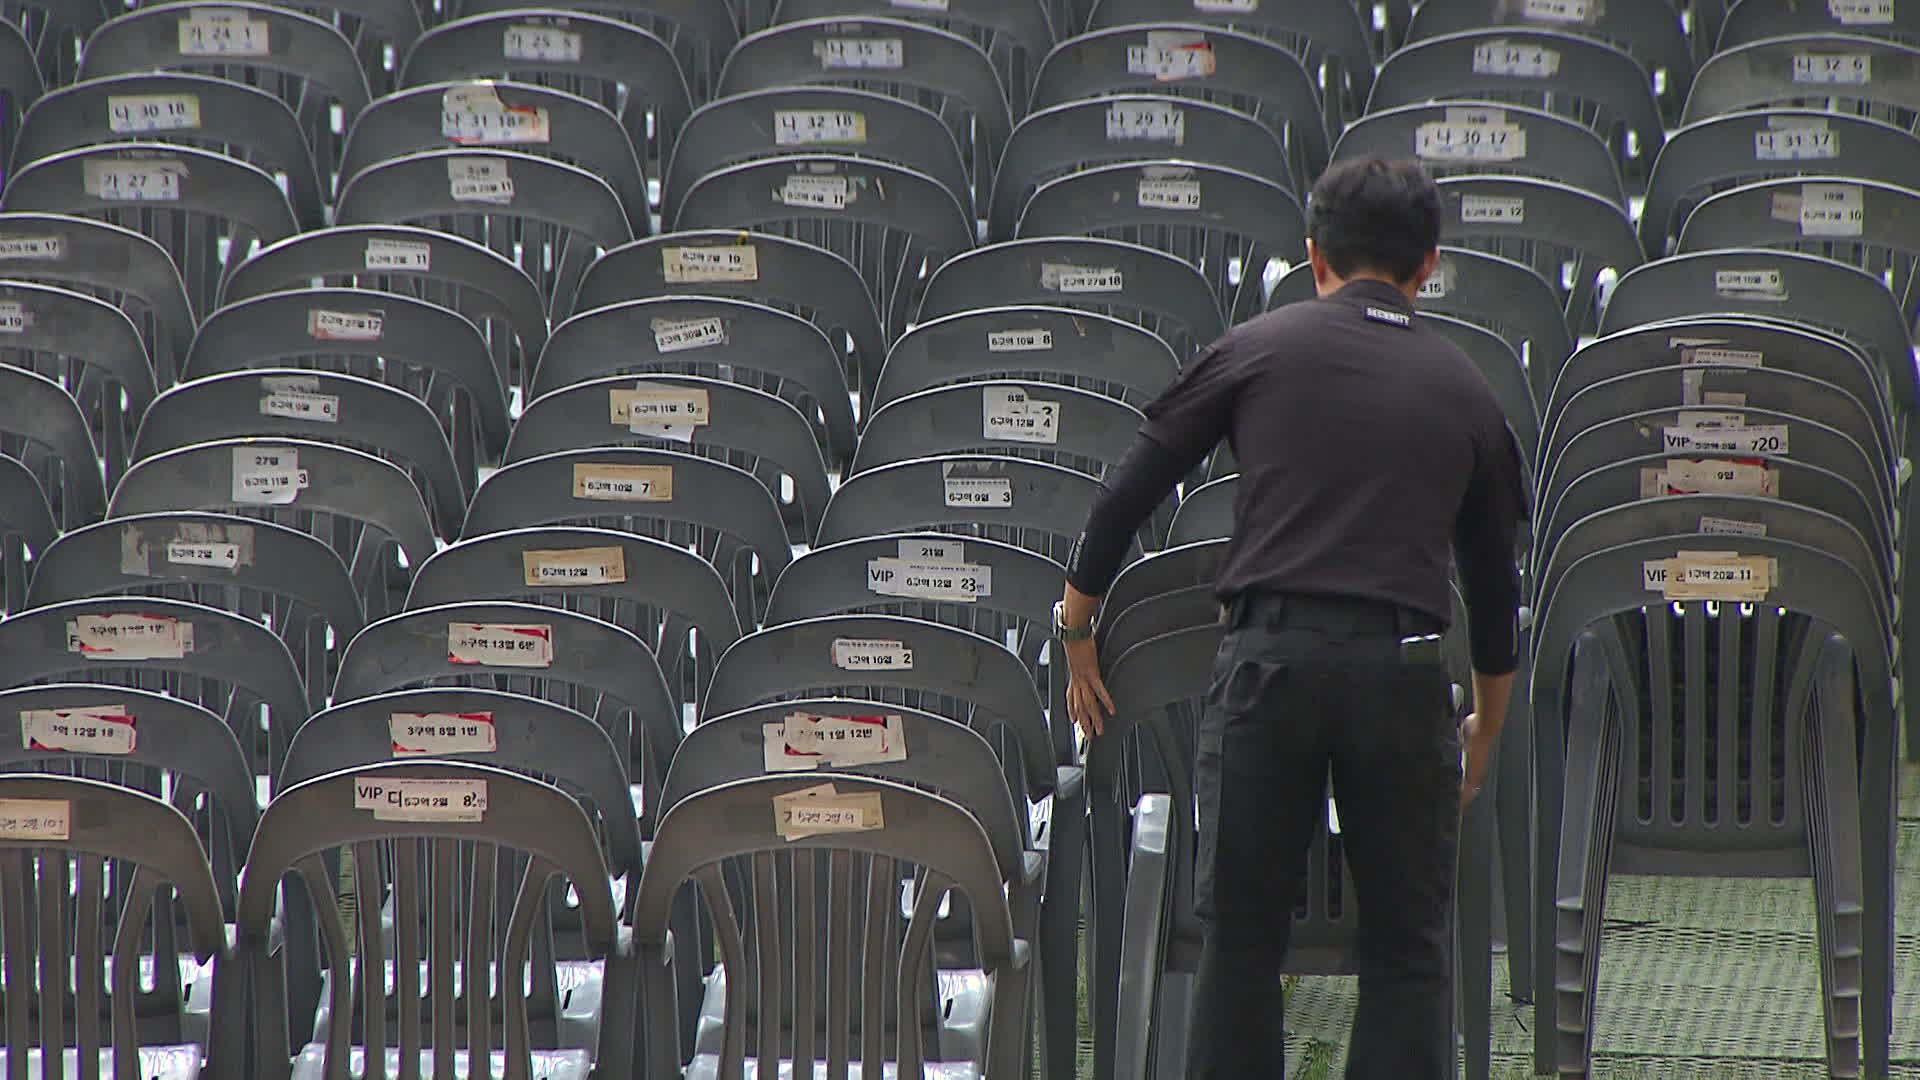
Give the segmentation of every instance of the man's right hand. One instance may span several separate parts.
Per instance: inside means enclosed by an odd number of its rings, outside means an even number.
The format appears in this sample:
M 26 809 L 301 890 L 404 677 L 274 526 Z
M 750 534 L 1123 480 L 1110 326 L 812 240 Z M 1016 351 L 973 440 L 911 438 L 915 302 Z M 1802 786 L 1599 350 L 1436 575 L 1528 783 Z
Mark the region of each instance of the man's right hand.
M 1460 809 L 1463 814 L 1483 786 L 1498 740 L 1499 728 L 1482 726 L 1479 713 L 1468 715 L 1461 725 L 1460 731 L 1465 757 L 1465 769 L 1460 798 Z

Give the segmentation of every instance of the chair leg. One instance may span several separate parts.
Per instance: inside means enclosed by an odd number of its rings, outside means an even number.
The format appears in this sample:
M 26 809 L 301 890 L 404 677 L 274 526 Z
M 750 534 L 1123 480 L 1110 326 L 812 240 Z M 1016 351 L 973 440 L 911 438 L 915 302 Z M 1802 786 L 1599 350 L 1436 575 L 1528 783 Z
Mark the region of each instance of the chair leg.
M 1050 829 L 1048 880 L 1041 913 L 1039 1003 L 1045 1071 L 1043 1080 L 1071 1080 L 1075 1077 L 1077 1041 L 1078 950 L 1083 876 L 1087 855 L 1088 820 L 1085 795 L 1077 799 L 1056 798 Z
M 1531 766 L 1529 748 L 1531 737 L 1530 709 L 1524 692 L 1516 692 L 1499 745 L 1495 785 L 1489 794 L 1497 821 L 1495 835 L 1498 845 L 1505 905 L 1510 992 L 1516 1001 L 1531 1001 L 1535 999 L 1533 974 L 1535 937 L 1531 923 L 1533 909 L 1531 860 L 1533 819 L 1531 800 Z
M 1127 871 L 1127 817 L 1112 791 L 1093 792 L 1089 817 L 1091 834 L 1092 892 L 1088 911 L 1092 977 L 1090 992 L 1094 1039 L 1094 1080 L 1113 1080 L 1120 950 Z
M 1553 1070 L 1560 1076 L 1587 1077 L 1590 1069 L 1594 1007 L 1605 898 L 1619 794 L 1622 747 L 1619 722 L 1610 717 L 1604 661 L 1597 647 L 1587 650 L 1586 664 L 1576 657 L 1567 729 L 1564 795 L 1560 817 L 1552 941 L 1541 943 L 1552 948 L 1555 966 L 1553 987 L 1554 1011 L 1552 1031 L 1542 1033 L 1555 1044 Z
M 1819 689 L 1817 714 L 1805 735 L 1803 776 L 1805 805 L 1819 934 L 1829 1071 L 1831 1076 L 1848 1080 L 1861 1076 L 1862 992 L 1866 946 L 1863 937 L 1878 930 L 1865 920 L 1859 826 L 1861 809 L 1855 771 L 1855 696 L 1851 650 L 1835 638 L 1824 643 L 1817 676 Z
M 1457 867 L 1455 916 L 1456 926 L 1456 1007 L 1465 1041 L 1466 1075 L 1469 1080 L 1488 1080 L 1491 1071 L 1490 1042 L 1492 979 L 1491 920 L 1495 803 L 1502 781 L 1496 772 L 1489 789 L 1469 807 L 1462 823 Z

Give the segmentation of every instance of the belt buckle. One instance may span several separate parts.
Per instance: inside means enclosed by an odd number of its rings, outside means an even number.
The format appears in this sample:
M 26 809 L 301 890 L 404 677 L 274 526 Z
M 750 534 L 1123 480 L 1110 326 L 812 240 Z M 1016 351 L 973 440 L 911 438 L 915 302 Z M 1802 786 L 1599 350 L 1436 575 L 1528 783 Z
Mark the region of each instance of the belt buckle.
M 1402 663 L 1439 663 L 1442 658 L 1442 644 L 1443 638 L 1441 634 L 1428 634 L 1403 637 L 1399 642 L 1399 655 Z

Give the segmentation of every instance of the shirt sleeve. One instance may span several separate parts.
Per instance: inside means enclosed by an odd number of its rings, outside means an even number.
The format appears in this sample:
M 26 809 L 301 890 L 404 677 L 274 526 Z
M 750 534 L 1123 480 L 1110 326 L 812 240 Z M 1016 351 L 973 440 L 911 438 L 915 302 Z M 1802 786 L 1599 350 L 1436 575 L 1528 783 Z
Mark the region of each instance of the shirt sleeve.
M 1144 410 L 1147 420 L 1140 431 L 1161 447 L 1192 465 L 1196 464 L 1228 435 L 1245 365 L 1236 363 L 1230 337 L 1221 339 L 1202 350 L 1163 393 Z
M 1517 532 L 1526 515 L 1520 454 L 1512 433 L 1502 423 L 1496 436 L 1491 433 L 1476 449 L 1475 470 L 1456 520 L 1454 540 L 1456 566 L 1464 589 L 1474 670 L 1490 676 L 1511 673 L 1517 666 L 1518 613 L 1520 589 L 1516 557 Z

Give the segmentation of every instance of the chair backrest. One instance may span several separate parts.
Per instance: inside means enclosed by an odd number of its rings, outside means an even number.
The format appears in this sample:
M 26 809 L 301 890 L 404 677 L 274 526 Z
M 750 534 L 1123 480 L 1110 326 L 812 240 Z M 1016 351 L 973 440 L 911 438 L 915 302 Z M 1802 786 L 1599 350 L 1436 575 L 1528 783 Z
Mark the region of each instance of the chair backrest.
M 424 23 L 433 13 L 411 0 L 299 0 L 290 6 L 336 24 L 353 46 L 375 98 L 396 89 L 399 68 L 421 34 Z
M 895 400 L 934 387 L 999 377 L 1015 377 L 1084 389 L 1142 408 L 1154 399 L 1178 376 L 1179 363 L 1164 340 L 1135 324 L 1109 316 L 1059 307 L 1021 305 L 988 308 L 927 319 L 898 338 L 889 353 L 870 408 L 876 410 Z
M 578 803 L 557 788 L 509 771 L 471 763 L 397 761 L 368 765 L 315 778 L 285 792 L 264 813 L 242 888 L 237 931 L 241 954 L 257 978 L 264 978 L 279 946 L 270 940 L 283 876 L 298 876 L 315 911 L 335 911 L 338 888 L 325 856 L 335 851 L 353 855 L 358 906 L 350 931 L 345 919 L 312 919 L 332 974 L 328 1040 L 304 1055 L 303 1067 L 324 1071 L 345 1069 L 354 1040 L 383 1060 L 394 1045 L 420 1055 L 424 1031 L 434 1033 L 433 1065 L 444 1072 L 459 1049 L 453 1033 L 462 1027 L 468 1056 L 490 1060 L 495 1042 L 486 971 L 527 972 L 540 950 L 536 931 L 557 896 L 572 896 L 589 956 L 607 961 L 613 991 L 626 968 L 616 963 L 616 914 L 599 837 Z M 510 1075 L 531 1076 L 529 1008 L 549 1014 L 556 994 L 553 966 L 535 963 L 530 978 L 500 978 L 502 1043 Z M 285 1079 L 293 1073 L 284 999 L 272 992 L 256 995 L 251 1012 L 260 1075 Z M 395 983 L 392 992 L 364 973 L 385 971 L 390 954 Z M 567 893 L 549 887 L 555 877 L 566 879 Z M 456 983 L 456 963 L 464 969 L 464 983 Z M 391 896 L 391 932 L 384 921 Z
M 0 54 L 4 59 L 0 66 L 0 118 L 0 154 L 11 159 L 24 114 L 44 90 L 45 82 L 41 62 L 9 11 L 5 29 L 0 29 Z M 71 41 L 59 43 L 71 47 Z
M 24 603 L 34 558 L 54 541 L 60 531 L 42 486 L 27 466 L 13 459 L 0 457 L 0 611 L 15 611 Z
M 1171 525 L 1168 538 L 1168 549 L 1210 539 L 1229 537 L 1232 533 L 1235 494 L 1237 490 L 1237 474 L 1217 478 L 1189 491 L 1180 502 Z
M 1053 462 L 1099 477 L 1125 454 L 1145 418 L 1137 409 L 1102 395 L 1061 386 L 1022 381 L 1000 380 L 935 388 L 895 399 L 871 414 L 848 475 L 891 462 L 956 453 L 993 454 Z
M 683 72 L 694 101 L 707 100 L 717 95 L 716 85 L 723 62 L 738 45 L 739 35 L 734 16 L 727 6 L 703 0 L 585 0 L 577 4 L 551 13 L 590 12 L 643 28 L 671 47 L 674 70 Z M 466 0 L 461 10 L 474 15 L 506 13 L 515 17 L 515 22 L 527 22 L 525 6 L 518 0 Z M 551 50 L 559 46 L 551 43 L 544 47 Z
M 0 213 L 0 275 L 84 290 L 120 307 L 139 326 L 161 386 L 172 383 L 194 336 L 197 320 L 178 270 L 168 253 L 151 239 L 132 230 L 83 217 L 57 214 Z
M 302 229 L 324 225 L 326 188 L 314 162 L 302 126 L 284 101 L 261 89 L 221 78 L 180 71 L 107 76 L 56 89 L 34 104 L 22 126 L 17 160 L 22 162 L 83 146 L 132 139 L 194 145 L 223 152 L 285 179 L 288 195 Z
M 1662 148 L 1650 178 L 1638 226 L 1648 259 L 1670 254 L 1693 207 L 1709 194 L 1737 184 L 1778 176 L 1820 173 L 1901 183 L 1920 169 L 1920 138 L 1887 122 L 1814 107 L 1802 108 L 1763 108 L 1700 118 L 1674 132 Z
M 998 540 L 1031 550 L 1065 566 L 1073 542 L 1098 491 L 1098 482 L 1084 473 L 1044 462 L 976 455 L 949 455 L 891 463 L 872 468 L 847 479 L 833 495 L 815 543 L 823 545 L 851 539 L 923 529 Z
M 36 63 L 43 83 L 57 85 L 71 82 L 76 73 L 80 51 L 86 39 L 109 14 L 99 5 L 72 5 L 53 0 L 20 0 L 4 5 L 4 20 L 20 39 L 20 44 L 9 43 L 6 47 L 17 51 L 24 45 L 25 64 L 8 63 L 8 69 L 24 71 Z
M 1455 345 L 1471 360 L 1492 389 L 1504 415 L 1527 460 L 1532 460 L 1539 441 L 1541 430 L 1537 406 L 1520 355 L 1513 346 L 1492 330 L 1469 321 L 1442 314 L 1422 312 L 1421 319 L 1441 336 Z
M 1847 34 L 1886 38 L 1911 44 L 1920 41 L 1920 17 L 1910 10 L 1876 7 L 1863 9 L 1858 14 L 1844 5 L 1806 7 L 1781 0 L 1765 0 L 1751 5 L 1742 0 L 1731 7 L 1721 27 L 1715 48 L 1723 50 L 1769 38 L 1808 34 Z
M 1920 47 L 1854 34 L 1825 33 L 1771 37 L 1718 51 L 1700 67 L 1681 120 L 1688 124 L 1712 116 L 1764 106 L 1806 105 L 1862 112 L 1910 131 L 1920 111 Z
M 856 423 L 849 394 L 849 375 L 831 341 L 806 319 L 750 300 L 698 295 L 664 295 L 613 303 L 581 312 L 558 325 L 533 375 L 528 401 L 613 375 L 691 375 L 735 381 L 779 397 L 799 410 L 830 462 L 841 463 L 852 455 Z M 651 418 L 641 417 L 642 428 Z
M 782 0 L 777 6 L 775 23 L 808 19 L 853 16 L 890 16 L 924 22 L 971 37 L 991 57 L 1016 117 L 1024 111 L 1039 63 L 1057 40 L 1055 24 L 1050 17 L 1045 0 L 1012 0 L 1008 2 L 964 4 L 957 8 L 893 4 L 891 0 Z
M 1576 334 L 1589 333 L 1598 320 L 1599 277 L 1608 271 L 1623 274 L 1643 261 L 1639 240 L 1621 206 L 1593 194 L 1553 182 L 1516 177 L 1458 176 L 1438 180 L 1442 195 L 1442 238 L 1451 244 L 1490 252 L 1528 265 L 1541 275 L 1561 298 L 1569 328 Z
M 35 1074 L 65 1076 L 67 1061 L 85 1062 L 82 1075 L 97 1074 L 105 1050 L 119 1075 L 136 1075 L 143 1042 L 139 1019 L 156 997 L 163 1007 L 181 998 L 179 963 L 154 963 L 155 989 L 142 987 L 142 954 L 150 923 L 156 928 L 177 915 L 185 927 L 184 947 L 204 964 L 227 953 L 220 901 L 206 854 L 186 817 L 155 797 L 99 781 L 60 776 L 0 775 L 0 796 L 8 810 L 0 836 L 0 897 L 11 916 L 0 929 L 6 963 L 6 1068 L 17 1075 Z M 214 972 L 221 991 L 237 989 L 231 974 Z M 69 1009 L 75 1042 L 68 1041 Z
M 1530 106 L 1468 100 L 1394 106 L 1362 117 L 1340 135 L 1333 152 L 1333 161 L 1375 157 L 1391 160 L 1412 156 L 1432 175 L 1519 175 L 1554 181 L 1596 194 L 1624 208 L 1629 204 L 1616 157 L 1593 129 L 1573 119 Z
M 0 450 L 30 469 L 48 498 L 63 529 L 98 521 L 106 510 L 106 495 L 99 456 L 88 423 L 77 402 L 54 380 L 23 369 L 0 366 Z
M 155 398 L 156 374 L 138 330 L 119 308 L 86 294 L 52 285 L 8 281 L 0 283 L 0 317 L 7 319 L 8 333 L 0 342 L 0 363 L 33 371 L 62 383 L 80 406 L 105 465 L 108 483 L 115 481 L 126 466 L 129 439 L 138 420 Z
M 674 233 L 638 241 L 606 253 L 586 274 L 571 309 L 578 314 L 622 301 L 676 295 L 718 296 L 753 301 L 796 313 L 819 328 L 846 359 L 846 370 L 863 374 L 845 380 L 851 385 L 870 387 L 886 355 L 888 341 L 875 305 L 857 269 L 843 257 L 820 247 L 784 237 L 717 229 Z
M 1134 562 L 1122 570 L 1108 590 L 1102 607 L 1114 617 L 1103 619 L 1097 631 L 1102 649 L 1117 657 L 1125 649 L 1109 648 L 1107 643 L 1118 619 L 1135 606 L 1152 598 L 1200 586 L 1211 588 L 1224 558 L 1231 526 L 1229 518 L 1229 531 L 1213 537 L 1166 549 Z M 1211 489 L 1224 481 L 1216 481 L 1206 487 Z

